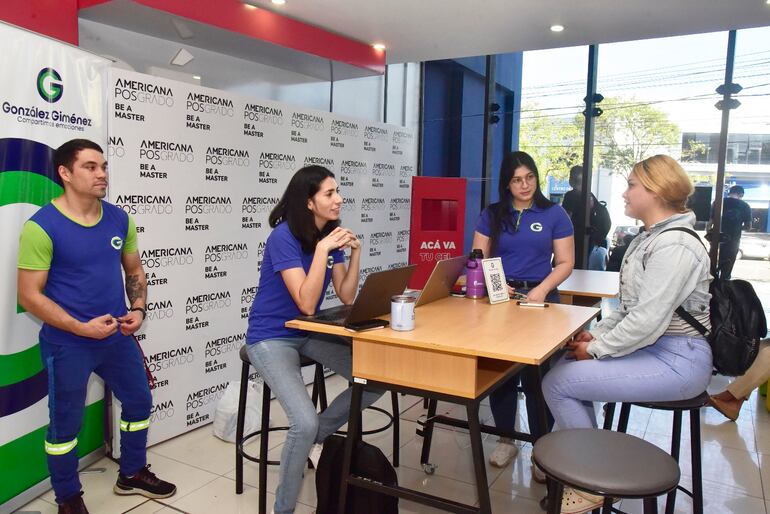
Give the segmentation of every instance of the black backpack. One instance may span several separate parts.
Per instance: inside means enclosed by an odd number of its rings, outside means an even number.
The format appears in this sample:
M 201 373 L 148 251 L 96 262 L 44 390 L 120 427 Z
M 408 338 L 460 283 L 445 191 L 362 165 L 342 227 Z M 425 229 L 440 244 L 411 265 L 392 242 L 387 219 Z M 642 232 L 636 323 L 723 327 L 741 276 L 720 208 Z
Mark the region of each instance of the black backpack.
M 710 285 L 709 292 L 711 293 L 710 312 L 711 331 L 710 332 L 681 306 L 676 309 L 677 314 L 706 338 L 711 346 L 713 358 L 713 366 L 719 374 L 730 376 L 742 376 L 753 362 L 757 355 L 760 341 L 767 333 L 767 323 L 762 305 L 750 283 L 743 280 L 724 280 L 715 276 Z M 692 230 L 685 227 L 674 227 L 663 231 L 681 231 L 686 232 L 697 238 L 702 243 L 699 236 Z
M 611 219 L 608 210 L 606 206 L 606 202 L 600 201 L 594 196 L 593 206 L 590 218 L 590 240 L 592 245 L 606 247 L 606 240 L 611 227 Z
M 317 509 L 316 514 L 337 514 L 345 438 L 333 434 L 325 440 L 316 472 Z M 352 474 L 386 485 L 397 486 L 397 475 L 392 465 L 380 448 L 359 440 L 351 468 Z M 398 497 L 392 497 L 354 486 L 348 486 L 346 514 L 398 514 Z

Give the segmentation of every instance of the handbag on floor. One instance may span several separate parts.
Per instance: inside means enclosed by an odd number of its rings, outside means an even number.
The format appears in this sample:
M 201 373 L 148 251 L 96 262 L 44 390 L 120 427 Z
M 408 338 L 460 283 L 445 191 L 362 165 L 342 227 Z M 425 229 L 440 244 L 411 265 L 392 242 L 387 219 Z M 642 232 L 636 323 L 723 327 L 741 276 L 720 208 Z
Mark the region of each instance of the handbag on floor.
M 226 388 L 224 394 L 217 404 L 213 422 L 213 432 L 216 437 L 228 442 L 235 442 L 236 436 L 237 415 L 240 390 L 240 381 L 231 381 Z M 259 429 L 261 421 L 261 401 L 263 393 L 261 378 L 255 381 L 249 381 L 248 385 L 249 389 L 246 402 L 244 429 L 244 434 L 248 434 Z
M 335 435 L 326 438 L 316 471 L 317 514 L 333 514 L 337 513 L 345 438 Z M 380 449 L 360 440 L 354 453 L 351 471 L 355 475 L 383 485 L 397 486 L 396 472 L 390 462 Z M 348 485 L 346 514 L 398 514 L 398 498 L 384 495 L 370 490 Z

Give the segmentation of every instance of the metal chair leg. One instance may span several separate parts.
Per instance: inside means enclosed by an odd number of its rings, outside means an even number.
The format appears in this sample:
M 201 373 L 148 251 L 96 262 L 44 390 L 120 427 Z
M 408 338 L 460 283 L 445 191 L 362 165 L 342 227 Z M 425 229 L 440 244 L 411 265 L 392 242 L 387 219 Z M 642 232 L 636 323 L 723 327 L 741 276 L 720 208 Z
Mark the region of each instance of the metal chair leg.
M 691 450 L 692 458 L 691 462 L 692 472 L 692 482 L 693 510 L 694 514 L 703 514 L 703 499 L 702 476 L 701 443 L 700 418 L 700 409 L 694 409 L 689 411 L 691 428 Z
M 248 363 L 244 362 L 242 368 L 236 428 L 236 443 L 235 447 L 236 453 L 236 494 L 243 494 L 243 455 L 241 446 L 245 428 L 245 414 L 248 389 L 248 375 L 250 367 Z
M 393 422 L 392 426 L 393 432 L 393 454 L 392 461 L 394 467 L 399 467 L 400 453 L 400 412 L 398 394 L 395 392 L 391 392 Z

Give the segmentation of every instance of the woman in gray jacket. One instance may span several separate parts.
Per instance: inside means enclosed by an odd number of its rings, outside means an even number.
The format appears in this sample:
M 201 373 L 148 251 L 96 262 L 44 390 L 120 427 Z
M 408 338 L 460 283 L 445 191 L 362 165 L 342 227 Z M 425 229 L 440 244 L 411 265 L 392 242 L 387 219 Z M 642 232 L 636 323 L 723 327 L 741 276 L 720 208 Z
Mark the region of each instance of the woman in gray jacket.
M 579 332 L 567 346 L 569 351 L 543 379 L 543 393 L 555 420 L 554 430 L 597 427 L 593 402 L 673 401 L 691 398 L 703 392 L 711 379 L 712 355 L 708 342 L 674 312 L 680 305 L 709 329 L 709 256 L 701 243 L 689 233 L 666 230 L 675 227 L 692 228 L 696 216 L 685 205 L 693 190 L 691 181 L 678 163 L 668 156 L 656 155 L 636 164 L 628 179 L 628 187 L 623 195 L 626 215 L 641 220 L 644 226 L 627 250 L 620 272 L 620 308 L 605 318 L 592 329 Z M 573 490 L 565 493 L 565 501 L 574 503 Z M 587 508 L 601 498 L 584 498 L 589 500 Z
M 693 190 L 692 183 L 679 164 L 668 156 L 656 155 L 635 165 L 628 179 L 628 187 L 623 196 L 626 214 L 644 222 L 643 228 L 628 248 L 620 273 L 620 307 L 590 330 L 582 330 L 568 345 L 569 352 L 546 376 L 543 383 L 544 395 L 553 414 L 558 428 L 596 427 L 593 402 L 673 401 L 694 397 L 705 390 L 712 373 L 711 350 L 706 340 L 673 311 L 680 305 L 709 329 L 709 256 L 701 243 L 690 234 L 680 231 L 665 231 L 673 227 L 693 227 L 695 215 L 686 209 L 686 202 Z

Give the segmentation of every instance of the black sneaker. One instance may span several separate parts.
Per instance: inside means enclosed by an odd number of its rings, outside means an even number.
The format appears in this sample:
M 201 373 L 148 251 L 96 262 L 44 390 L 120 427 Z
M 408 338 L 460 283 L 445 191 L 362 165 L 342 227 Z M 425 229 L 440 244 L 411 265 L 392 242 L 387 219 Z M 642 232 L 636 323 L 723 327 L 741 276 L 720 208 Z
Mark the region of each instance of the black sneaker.
M 78 494 L 70 498 L 63 503 L 58 505 L 58 514 L 89 514 L 87 509 L 82 498 L 83 493 L 81 492 Z
M 132 477 L 129 477 L 120 473 L 116 482 L 113 488 L 114 492 L 119 495 L 131 495 L 138 494 L 150 498 L 166 498 L 175 494 L 176 490 L 175 485 L 160 479 L 153 473 L 149 471 L 150 465 L 147 465 Z

